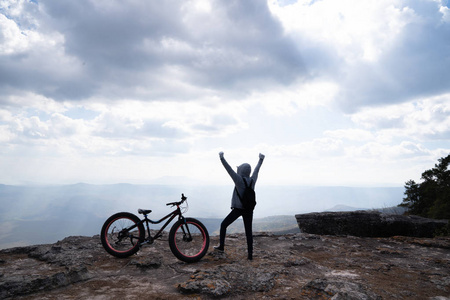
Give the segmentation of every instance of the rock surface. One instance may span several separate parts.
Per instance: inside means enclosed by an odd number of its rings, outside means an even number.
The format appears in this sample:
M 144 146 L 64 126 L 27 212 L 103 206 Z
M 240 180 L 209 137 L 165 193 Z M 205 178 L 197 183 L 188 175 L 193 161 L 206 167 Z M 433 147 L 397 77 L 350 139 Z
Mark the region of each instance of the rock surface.
M 212 298 L 233 299 L 430 299 L 449 299 L 450 291 L 450 238 L 431 239 L 406 237 L 376 238 L 325 236 L 306 234 L 295 234 L 279 236 L 263 233 L 255 233 L 255 259 L 247 262 L 245 236 L 241 234 L 228 235 L 225 253 L 212 251 L 196 264 L 187 264 L 177 260 L 171 253 L 166 239 L 142 248 L 137 255 L 124 259 L 113 258 L 103 250 L 98 236 L 90 237 L 69 237 L 54 244 L 7 249 L 0 251 L 0 299 L 139 299 L 208 299 Z M 211 245 L 217 244 L 217 237 L 212 237 Z
M 299 214 L 295 216 L 301 232 L 325 235 L 350 235 L 362 237 L 387 237 L 400 235 L 404 236 L 421 237 L 433 237 L 436 231 L 445 226 L 449 222 L 446 220 L 437 220 L 424 218 L 416 216 L 411 216 L 387 214 L 375 211 L 354 211 L 350 212 L 327 212 L 317 213 Z

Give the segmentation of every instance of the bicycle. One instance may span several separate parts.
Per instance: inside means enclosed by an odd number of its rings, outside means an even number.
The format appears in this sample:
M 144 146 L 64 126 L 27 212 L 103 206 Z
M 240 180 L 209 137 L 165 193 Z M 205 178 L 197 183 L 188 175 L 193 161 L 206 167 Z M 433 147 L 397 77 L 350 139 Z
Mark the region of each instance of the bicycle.
M 205 226 L 199 221 L 193 218 L 185 218 L 183 215 L 187 210 L 187 198 L 182 193 L 181 201 L 168 203 L 165 205 L 175 207 L 176 205 L 176 209 L 158 221 L 153 221 L 147 217 L 153 210 L 138 209 L 138 213 L 144 216 L 142 220 L 137 216 L 128 212 L 120 212 L 113 215 L 106 220 L 101 230 L 101 241 L 104 248 L 108 253 L 116 257 L 121 258 L 129 257 L 137 252 L 144 244 L 152 244 L 154 241 L 162 236 L 163 231 L 174 218 L 178 216 L 178 220 L 173 224 L 169 233 L 169 245 L 172 252 L 177 258 L 184 262 L 191 263 L 199 261 L 206 253 L 209 247 L 209 235 Z M 158 224 L 167 219 L 169 219 L 153 237 L 151 234 L 149 224 Z M 183 207 L 184 212 L 180 207 L 183 203 L 186 203 L 186 207 Z M 147 237 L 145 237 L 145 229 L 147 229 Z

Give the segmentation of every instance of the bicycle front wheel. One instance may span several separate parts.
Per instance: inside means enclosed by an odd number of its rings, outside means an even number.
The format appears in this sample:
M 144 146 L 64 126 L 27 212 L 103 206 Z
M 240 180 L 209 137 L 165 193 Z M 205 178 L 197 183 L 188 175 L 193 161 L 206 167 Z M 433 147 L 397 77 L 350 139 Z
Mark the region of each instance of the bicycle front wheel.
M 177 258 L 185 262 L 190 263 L 199 261 L 204 256 L 208 250 L 209 244 L 209 235 L 205 226 L 199 221 L 193 218 L 185 218 L 177 221 L 172 227 L 169 234 L 169 245 L 172 252 Z
M 107 219 L 102 228 L 101 233 L 101 241 L 104 248 L 111 255 L 121 258 L 127 257 L 137 252 L 140 246 L 140 242 L 144 240 L 145 236 L 145 229 L 139 218 L 133 214 L 125 212 L 115 214 Z

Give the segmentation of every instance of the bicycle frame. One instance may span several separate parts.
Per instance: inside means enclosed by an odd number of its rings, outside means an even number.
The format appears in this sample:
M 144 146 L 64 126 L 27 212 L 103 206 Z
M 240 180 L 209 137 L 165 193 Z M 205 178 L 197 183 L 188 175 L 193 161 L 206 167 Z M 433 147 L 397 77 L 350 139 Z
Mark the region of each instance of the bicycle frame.
M 170 224 L 174 218 L 178 216 L 178 220 L 183 219 L 184 221 L 184 217 L 181 212 L 179 205 L 177 205 L 177 209 L 176 209 L 170 213 L 159 220 L 158 221 L 154 221 L 148 218 L 148 214 L 144 214 L 144 219 L 143 219 L 138 223 L 128 229 L 129 230 L 130 230 L 139 225 L 145 223 L 146 228 L 148 237 L 143 240 L 145 241 L 140 242 L 140 246 L 141 246 L 148 243 L 153 243 L 154 240 L 160 238 L 162 235 L 162 233 L 166 227 Z M 154 236 L 151 235 L 150 226 L 149 228 L 149 223 L 153 224 L 157 224 L 162 223 L 165 219 L 169 219 L 167 221 Z M 188 232 L 189 239 L 191 239 L 189 228 L 187 228 Z M 186 234 L 183 227 L 182 229 L 184 234 Z

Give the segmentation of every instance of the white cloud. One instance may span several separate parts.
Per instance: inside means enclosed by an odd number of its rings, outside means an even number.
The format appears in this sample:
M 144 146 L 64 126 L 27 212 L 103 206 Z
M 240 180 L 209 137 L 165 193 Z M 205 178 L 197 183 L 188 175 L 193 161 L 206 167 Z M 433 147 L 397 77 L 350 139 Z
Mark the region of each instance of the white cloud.
M 380 162 L 385 160 L 392 161 L 399 159 L 404 159 L 412 157 L 417 157 L 421 156 L 430 155 L 430 151 L 421 145 L 406 141 L 396 145 L 384 144 L 373 142 L 367 143 L 360 147 L 356 147 L 351 149 L 349 154 L 356 159 L 370 160 L 375 162 L 376 161 Z
M 329 130 L 324 132 L 324 135 L 333 138 L 335 138 L 343 140 L 364 141 L 371 141 L 375 139 L 375 137 L 373 133 L 369 131 L 362 129 L 357 129 L 351 128 L 353 129 L 349 129 Z
M 12 140 L 13 136 L 11 132 L 9 131 L 8 126 L 0 126 L 0 143 L 6 143 Z
M 79 150 L 81 154 L 100 156 L 141 155 L 148 156 L 173 156 L 181 153 L 185 153 L 199 140 L 210 137 L 228 136 L 248 125 L 240 119 L 246 110 L 239 102 L 222 102 L 213 99 L 198 103 L 186 102 L 157 102 L 147 103 L 130 100 L 117 102 L 113 105 L 107 105 L 98 103 L 88 104 L 59 103 L 44 97 L 27 96 L 8 99 L 15 104 L 14 109 L 2 110 L 0 114 L 0 120 L 3 124 L 1 134 L 3 143 L 12 147 L 8 147 L 10 153 L 17 151 L 25 153 L 38 152 L 47 156 L 57 156 L 72 155 Z M 89 111 L 93 117 L 84 119 L 79 117 L 75 112 L 81 109 L 83 115 Z
M 37 112 L 43 112 L 46 114 L 50 114 L 56 112 L 60 113 L 66 111 L 68 107 L 73 106 L 68 103 L 62 103 L 35 93 L 25 91 L 21 92 L 18 91 L 14 93 L 9 95 L 8 94 L 0 96 L 0 104 L 8 109 L 8 112 L 13 113 L 21 114 L 25 113 L 27 109 L 33 110 Z
M 197 103 L 185 102 L 172 102 L 168 101 L 147 103 L 129 100 L 117 102 L 114 106 L 105 106 L 100 109 L 101 113 L 94 121 L 98 124 L 94 126 L 100 129 L 100 132 L 111 132 L 120 136 L 128 136 L 131 138 L 137 134 L 141 137 L 145 136 L 156 137 L 177 138 L 183 140 L 189 140 L 204 136 L 208 136 L 227 135 L 241 128 L 246 125 L 239 118 L 246 109 L 238 102 L 223 102 L 213 99 L 206 99 Z
M 446 22 L 450 22 L 450 9 L 446 6 L 441 6 L 440 9 L 440 11 L 443 15 L 443 21 Z
M 27 39 L 25 35 L 21 33 L 21 31 L 13 20 L 9 20 L 6 16 L 0 14 L 0 28 L 2 28 L 1 32 L 2 38 L 2 42 L 0 48 L 0 55 L 10 54 L 16 52 L 20 52 L 27 48 Z
M 280 19 L 287 33 L 317 44 L 330 45 L 338 55 L 350 63 L 355 60 L 361 60 L 376 61 L 383 51 L 391 46 L 390 45 L 414 13 L 408 8 L 401 8 L 401 1 L 361 1 L 347 0 L 345 1 L 299 1 L 289 6 L 279 7 L 274 0 L 269 2 L 272 13 Z
M 376 129 L 381 135 L 390 134 L 393 138 L 397 137 L 428 140 L 441 139 L 447 140 L 450 136 L 450 95 L 446 94 L 440 96 L 418 100 L 406 103 L 390 105 L 374 108 L 368 108 L 352 115 L 352 120 L 357 124 L 369 129 Z
M 264 106 L 267 112 L 272 115 L 279 116 L 295 114 L 298 110 L 303 110 L 317 106 L 329 106 L 332 102 L 338 91 L 338 87 L 332 82 L 317 80 L 318 81 L 305 82 L 298 82 L 286 88 L 281 86 L 275 87 L 270 91 L 254 92 L 248 99 L 252 101 Z
M 418 96 L 428 96 L 437 95 L 449 91 L 445 79 L 450 68 L 448 54 L 449 41 L 447 37 L 450 31 L 450 26 L 442 12 L 448 8 L 438 1 L 348 1 L 326 1 L 298 1 L 294 4 L 280 7 L 272 1 L 270 5 L 272 13 L 280 19 L 288 36 L 292 37 L 301 48 L 308 67 L 312 72 L 333 77 L 340 87 L 340 95 L 337 99 L 345 111 L 353 112 L 362 107 L 376 104 L 399 103 L 407 101 Z

